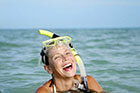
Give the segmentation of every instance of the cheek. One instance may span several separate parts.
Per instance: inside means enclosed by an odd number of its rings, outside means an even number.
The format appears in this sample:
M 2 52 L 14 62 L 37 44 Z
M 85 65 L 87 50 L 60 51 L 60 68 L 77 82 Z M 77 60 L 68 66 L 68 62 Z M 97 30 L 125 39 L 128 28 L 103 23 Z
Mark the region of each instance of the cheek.
M 55 68 L 55 62 L 51 59 L 49 59 L 49 65 L 53 68 Z
M 56 60 L 58 61 L 53 61 L 53 64 L 55 68 L 59 68 L 61 65 L 61 60 Z
M 72 55 L 70 56 L 69 56 L 67 60 L 71 60 L 72 62 L 76 62 L 75 59 L 76 58 Z
M 71 58 L 75 63 L 75 58 L 72 54 Z

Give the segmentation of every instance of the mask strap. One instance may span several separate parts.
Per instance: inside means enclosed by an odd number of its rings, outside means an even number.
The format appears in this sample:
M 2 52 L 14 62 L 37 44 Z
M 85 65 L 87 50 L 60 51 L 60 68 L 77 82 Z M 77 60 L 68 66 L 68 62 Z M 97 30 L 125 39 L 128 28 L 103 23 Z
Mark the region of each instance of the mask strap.
M 38 65 L 39 66 L 40 66 L 41 60 L 41 56 L 39 56 Z

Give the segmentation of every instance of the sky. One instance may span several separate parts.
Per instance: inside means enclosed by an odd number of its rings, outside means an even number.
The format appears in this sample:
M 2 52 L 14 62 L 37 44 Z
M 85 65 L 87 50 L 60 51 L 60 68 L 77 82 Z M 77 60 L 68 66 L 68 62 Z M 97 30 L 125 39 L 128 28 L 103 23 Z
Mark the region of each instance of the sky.
M 0 0 L 0 29 L 4 29 L 27 28 L 122 28 L 126 27 L 130 28 L 135 27 L 140 27 L 140 0 Z

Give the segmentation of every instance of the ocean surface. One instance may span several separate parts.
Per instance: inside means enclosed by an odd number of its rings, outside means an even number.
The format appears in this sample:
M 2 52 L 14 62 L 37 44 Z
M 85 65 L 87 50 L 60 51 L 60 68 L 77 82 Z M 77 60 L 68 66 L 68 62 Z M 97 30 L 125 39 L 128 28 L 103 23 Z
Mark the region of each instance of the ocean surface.
M 108 93 L 140 93 L 140 29 L 138 28 L 132 29 L 125 28 L 121 29 L 46 29 L 62 36 L 68 36 L 72 37 L 72 42 L 75 48 L 82 58 L 83 62 L 84 62 L 87 74 L 93 76 L 99 83 L 104 90 Z M 38 29 L 1 29 L 0 32 L 0 93 L 34 93 L 36 89 L 40 86 L 52 77 L 43 69 L 43 64 L 38 65 L 38 60 L 39 56 L 42 46 L 41 42 L 48 39 L 48 37 L 40 35 L 38 32 Z M 76 73 L 79 74 L 79 69 Z

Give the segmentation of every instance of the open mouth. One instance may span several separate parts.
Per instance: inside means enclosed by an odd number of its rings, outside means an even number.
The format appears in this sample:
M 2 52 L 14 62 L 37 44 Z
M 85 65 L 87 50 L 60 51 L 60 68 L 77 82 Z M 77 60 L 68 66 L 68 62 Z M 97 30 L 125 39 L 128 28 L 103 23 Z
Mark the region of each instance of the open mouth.
M 68 71 L 72 69 L 72 64 L 70 63 L 65 65 L 64 65 L 63 69 L 64 71 Z

